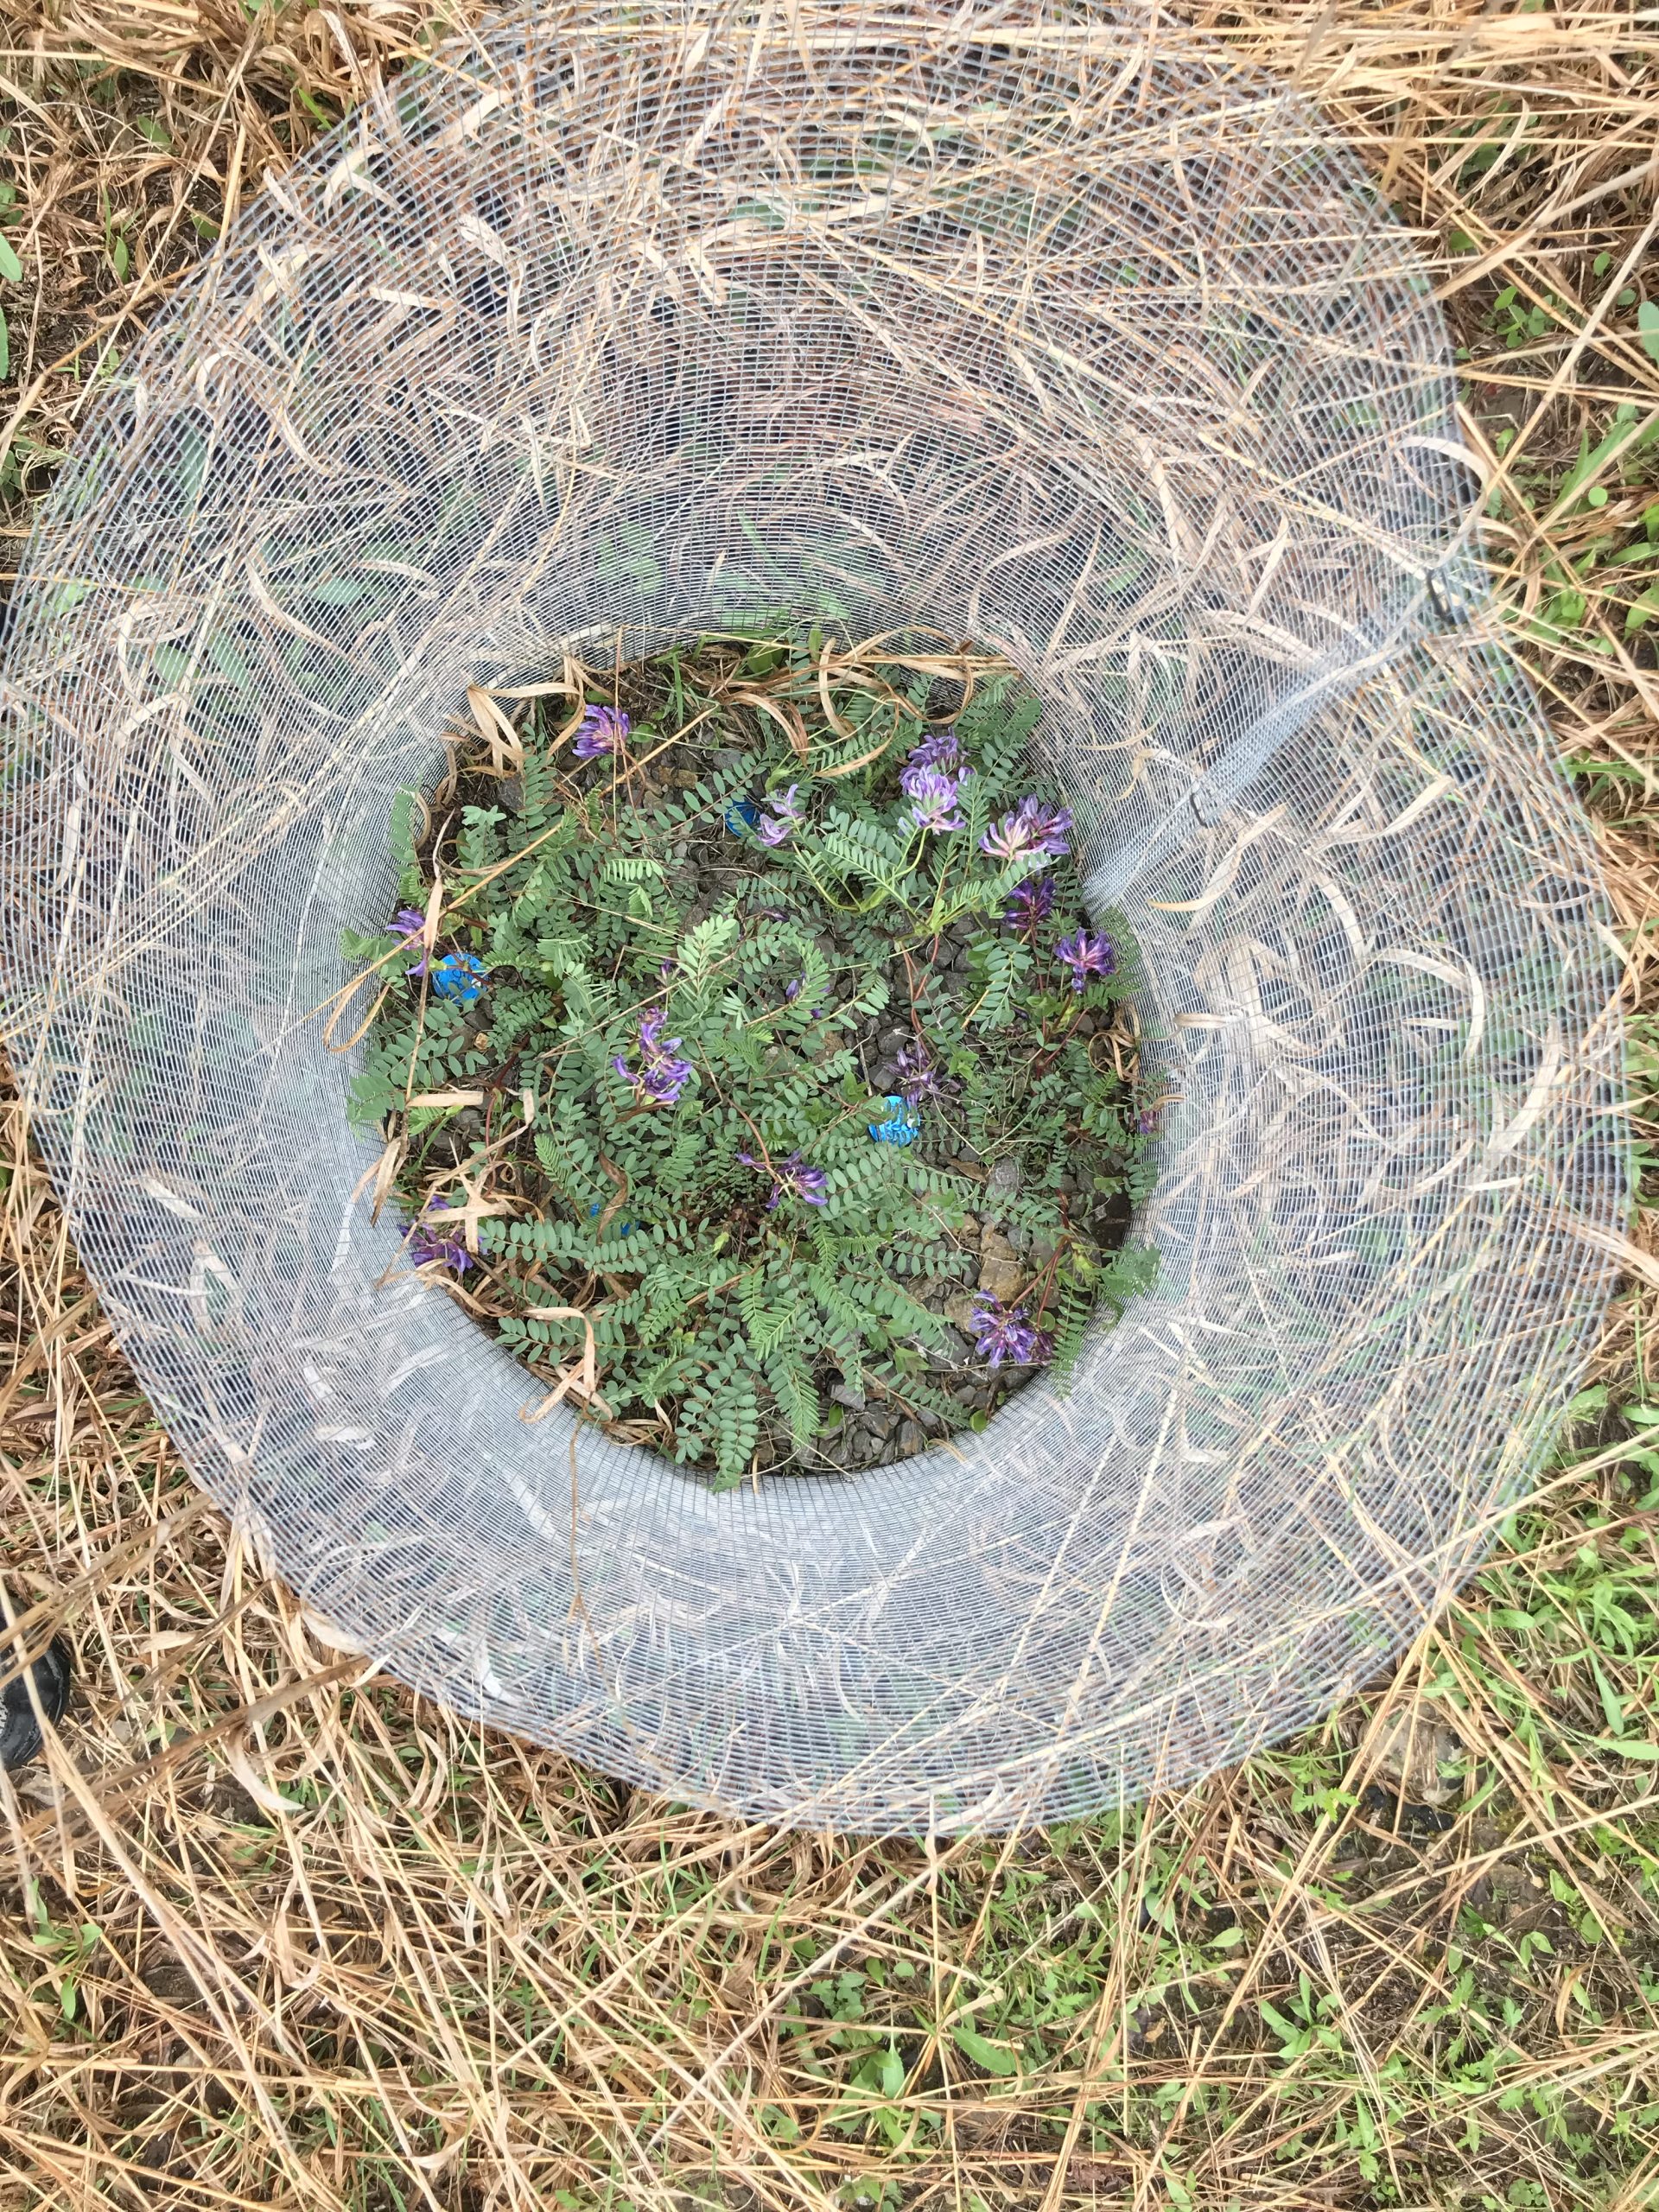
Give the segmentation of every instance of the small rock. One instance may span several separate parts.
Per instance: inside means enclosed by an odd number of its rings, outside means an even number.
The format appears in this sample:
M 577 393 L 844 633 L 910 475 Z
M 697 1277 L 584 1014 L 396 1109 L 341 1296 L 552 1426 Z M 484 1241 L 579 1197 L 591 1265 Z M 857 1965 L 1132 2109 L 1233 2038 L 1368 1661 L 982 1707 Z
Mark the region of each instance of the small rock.
M 946 1319 L 960 1331 L 969 1331 L 978 1309 L 972 1294 L 963 1290 L 946 1299 L 942 1310 Z
M 512 774 L 501 779 L 498 785 L 498 800 L 503 810 L 515 815 L 522 810 L 524 797 L 524 787 L 521 775 Z
M 1023 1256 L 1029 1252 L 1032 1243 L 1032 1236 L 1029 1230 L 1017 1224 L 1010 1224 L 1006 1232 L 1007 1240 L 1016 1253 Z
M 1433 1705 L 1421 1705 L 1403 1710 L 1386 1719 L 1373 1745 L 1373 1774 L 1395 1784 L 1402 1797 L 1432 1807 L 1445 1802 L 1460 1790 L 1461 1777 L 1447 1776 L 1444 1770 L 1459 1763 L 1465 1747 Z
M 976 1241 L 981 1232 L 982 1224 L 978 1217 L 971 1213 L 963 1213 L 959 1233 L 963 1237 Z
M 1021 1184 L 1021 1171 L 1018 1159 L 1011 1154 L 999 1159 L 992 1167 L 987 1183 L 987 1194 L 1000 1199 L 1011 1198 L 1018 1193 Z
M 977 1280 L 980 1290 L 1000 1300 L 1007 1301 L 1016 1297 L 1023 1281 L 1023 1272 L 1012 1245 L 999 1234 L 988 1230 L 981 1239 L 982 1262 Z
M 863 1415 L 863 1425 L 869 1433 L 884 1440 L 891 1433 L 894 1425 L 894 1416 L 889 1408 L 880 1406 L 871 1406 L 867 1408 Z
M 1077 1192 L 1078 1186 L 1076 1178 L 1068 1172 L 1063 1172 L 1058 1179 L 1057 1188 L 1061 1193 L 1074 1194 Z
M 910 1457 L 925 1449 L 926 1439 L 921 1426 L 914 1419 L 907 1419 L 899 1425 L 897 1439 L 897 1448 L 900 1457 Z
M 1077 1037 L 1085 1039 L 1094 1034 L 1097 1026 L 1096 1018 L 1092 1013 L 1085 1012 L 1076 1021 L 1072 1033 Z
M 1028 1255 L 1031 1263 L 1037 1268 L 1046 1267 L 1052 1259 L 1058 1248 L 1054 1241 L 1044 1235 L 1035 1235 L 1031 1237 Z
M 715 766 L 722 769 L 734 768 L 741 765 L 745 757 L 743 751 L 737 747 L 723 747 L 716 750 L 712 756 Z
M 828 1395 L 835 1402 L 852 1411 L 862 1413 L 868 1402 L 864 1393 L 843 1382 L 837 1382 L 830 1387 Z
M 934 1363 L 952 1367 L 959 1366 L 967 1361 L 970 1349 L 969 1341 L 957 1326 L 951 1325 L 942 1332 L 939 1341 L 931 1347 L 930 1357 Z
M 892 1057 L 912 1042 L 912 1033 L 905 1027 L 894 1026 L 880 1033 L 877 1039 L 882 1054 Z

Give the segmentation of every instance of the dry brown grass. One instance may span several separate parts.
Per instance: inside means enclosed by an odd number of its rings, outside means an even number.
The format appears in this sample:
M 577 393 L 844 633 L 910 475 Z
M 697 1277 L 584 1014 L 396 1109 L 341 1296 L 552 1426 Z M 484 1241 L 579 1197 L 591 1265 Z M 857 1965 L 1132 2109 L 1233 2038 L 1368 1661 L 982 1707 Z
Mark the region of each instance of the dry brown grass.
M 1116 1821 L 939 1850 L 775 1834 L 676 1809 L 428 1708 L 336 1650 L 194 1491 L 117 1356 L 15 1115 L 8 1126 L 4 1292 L 13 1359 L 0 1388 L 5 1573 L 30 1604 L 30 1643 L 62 1627 L 79 1650 L 82 1697 L 49 1761 L 0 1791 L 0 2206 L 1077 2206 L 1648 2205 L 1659 2199 L 1659 1790 L 1654 1763 L 1656 1417 L 1647 1408 L 1650 1289 L 1620 1301 L 1599 1361 L 1611 1405 L 1488 1571 L 1394 1675 L 1299 1744 Z M 1629 990 L 1639 1071 L 1656 1022 L 1654 632 L 1624 627 L 1641 591 L 1652 462 L 1614 454 L 1596 506 L 1560 484 L 1624 404 L 1659 411 L 1659 363 L 1637 321 L 1659 226 L 1659 48 L 1625 9 L 1323 3 L 1181 10 L 1315 93 L 1436 252 L 1468 365 L 1468 429 L 1493 457 L 1493 543 L 1529 653 L 1595 817 L 1631 944 Z M 437 11 L 408 0 L 243 10 L 221 0 L 0 0 L 20 283 L 4 287 L 14 382 L 4 467 L 13 541 L 111 360 L 258 181 L 434 31 Z

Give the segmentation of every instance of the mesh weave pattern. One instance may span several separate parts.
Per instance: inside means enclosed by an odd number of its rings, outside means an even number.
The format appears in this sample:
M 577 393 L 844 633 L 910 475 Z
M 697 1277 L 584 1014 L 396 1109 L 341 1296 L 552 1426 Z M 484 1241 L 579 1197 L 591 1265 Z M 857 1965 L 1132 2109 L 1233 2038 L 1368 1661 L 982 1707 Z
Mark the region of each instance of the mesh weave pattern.
M 1523 685 L 1464 606 L 1471 480 L 1459 461 L 1443 329 L 1411 245 L 1299 100 L 1215 54 L 1033 3 L 949 16 L 807 5 L 783 12 L 561 0 L 442 50 L 270 188 L 106 398 L 29 556 L 11 638 L 1 872 L 7 982 L 39 1131 L 109 1311 L 175 1440 L 311 1604 L 422 1690 L 632 1778 L 753 1815 L 864 1830 L 993 1826 L 1068 1815 L 1198 1775 L 1306 1719 L 1396 1647 L 1468 1565 L 1543 1450 L 1604 1300 L 1624 1176 L 1608 1085 L 1617 1039 L 1595 861 Z M 633 658 L 707 624 L 810 616 L 855 636 L 917 624 L 1003 649 L 1044 696 L 1044 741 L 1087 830 L 1095 896 L 1125 908 L 1147 963 L 1147 1047 L 1168 1074 L 1159 1188 L 1141 1230 L 1164 1254 L 1161 1286 L 1090 1348 L 1070 1395 L 1027 1390 L 980 1435 L 847 1484 L 791 1479 L 717 1498 L 650 1454 L 521 1414 L 534 1386 L 445 1296 L 385 1275 L 399 1232 L 365 1203 L 378 1152 L 345 1125 L 352 1058 L 326 1050 L 316 1014 L 343 981 L 337 936 L 389 911 L 391 797 L 431 777 L 467 684 L 533 683 L 571 652 Z

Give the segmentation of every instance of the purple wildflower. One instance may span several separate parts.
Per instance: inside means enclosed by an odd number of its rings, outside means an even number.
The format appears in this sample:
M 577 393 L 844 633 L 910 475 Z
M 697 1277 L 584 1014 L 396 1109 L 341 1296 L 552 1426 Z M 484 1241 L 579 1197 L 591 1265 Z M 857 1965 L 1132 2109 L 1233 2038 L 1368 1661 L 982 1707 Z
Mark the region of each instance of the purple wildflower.
M 1137 1116 L 1136 1130 L 1138 1135 L 1147 1135 L 1155 1133 L 1158 1128 L 1158 1116 L 1155 1109 L 1142 1109 Z
M 1055 1346 L 1053 1335 L 1027 1322 L 1026 1307 L 1009 1305 L 986 1294 L 980 1294 L 976 1302 L 979 1309 L 969 1323 L 978 1351 L 994 1369 L 1006 1363 L 1019 1365 L 1043 1365 L 1053 1359 Z
M 982 852 L 1007 862 L 1033 854 L 1058 858 L 1070 850 L 1067 834 L 1073 825 L 1073 816 L 1065 808 L 1052 806 L 1034 794 L 1027 794 L 1016 807 L 985 832 L 980 841 Z
M 391 926 L 393 933 L 409 941 L 422 935 L 425 926 L 425 916 L 410 906 L 399 910 Z M 423 949 L 421 957 L 404 969 L 406 976 L 418 978 L 427 973 L 428 963 Z
M 928 734 L 908 754 L 905 771 L 901 772 L 900 782 L 907 789 L 904 778 L 914 771 L 931 769 L 957 771 L 961 765 L 961 753 L 954 728 Z
M 408 1255 L 416 1268 L 435 1263 L 463 1274 L 475 1263 L 462 1241 L 444 1233 L 446 1224 L 432 1221 L 431 1215 L 448 1211 L 448 1202 L 439 1198 L 430 1201 L 423 1217 L 412 1231 L 407 1247 Z
M 934 769 L 906 770 L 901 780 L 912 804 L 913 819 L 919 828 L 938 835 L 963 829 L 965 818 L 957 811 L 960 779 Z
M 792 784 L 784 792 L 770 796 L 765 803 L 772 811 L 757 825 L 757 835 L 763 842 L 774 849 L 782 845 L 791 831 L 804 819 L 803 810 L 797 804 L 795 795 L 799 785 Z
M 1053 907 L 1054 887 L 1052 880 L 1046 876 L 1022 882 L 1014 888 L 1004 914 L 1004 926 L 1033 944 L 1040 927 L 1050 919 Z
M 641 1064 L 637 1074 L 620 1054 L 613 1057 L 613 1066 L 645 1101 L 653 1105 L 675 1105 L 694 1071 L 690 1061 L 675 1056 L 682 1040 L 677 1037 L 664 1039 L 660 1033 L 666 1017 L 660 1009 L 641 1018 L 638 1039 Z
M 1081 927 L 1070 938 L 1061 939 L 1055 948 L 1056 961 L 1071 969 L 1071 986 L 1075 993 L 1082 993 L 1090 976 L 1110 976 L 1116 966 L 1116 949 L 1109 938 Z
M 774 1211 L 785 1196 L 793 1196 L 810 1205 L 824 1206 L 828 1202 L 825 1171 L 805 1165 L 798 1150 L 770 1167 L 773 1185 L 766 1203 L 766 1211 Z M 761 1164 L 753 1154 L 743 1150 L 736 1155 L 740 1163 L 754 1167 Z
M 907 1105 L 918 1107 L 925 1097 L 941 1097 L 960 1088 L 954 1079 L 940 1072 L 924 1042 L 901 1046 L 896 1056 L 895 1068 L 899 1090 Z
M 578 726 L 572 753 L 575 759 L 586 761 L 610 754 L 627 738 L 631 728 L 630 717 L 622 710 L 602 705 L 588 704 Z

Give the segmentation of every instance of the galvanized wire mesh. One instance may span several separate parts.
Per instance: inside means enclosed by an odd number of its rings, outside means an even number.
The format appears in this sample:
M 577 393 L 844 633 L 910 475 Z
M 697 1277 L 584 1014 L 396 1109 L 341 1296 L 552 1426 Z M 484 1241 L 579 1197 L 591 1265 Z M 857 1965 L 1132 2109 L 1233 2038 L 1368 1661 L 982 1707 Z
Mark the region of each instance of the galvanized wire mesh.
M 1472 479 L 1459 457 L 1443 329 L 1411 245 L 1299 100 L 1211 53 L 1089 11 L 652 9 L 571 0 L 513 16 L 385 91 L 264 195 L 112 386 L 30 551 L 10 642 L 3 858 L 6 976 L 35 1122 L 106 1305 L 172 1436 L 313 1605 L 423 1691 L 671 1793 L 775 1819 L 876 1831 L 1043 1820 L 1191 1777 L 1291 1727 L 1377 1665 L 1468 1565 L 1543 1450 L 1604 1300 L 1624 1181 L 1609 1086 L 1617 1025 L 1595 861 L 1522 683 L 1467 614 Z M 317 1014 L 344 979 L 337 938 L 388 911 L 391 797 L 429 778 L 467 684 L 534 681 L 571 651 L 633 656 L 715 622 L 814 618 L 850 637 L 913 623 L 1001 647 L 1044 696 L 1043 739 L 1086 827 L 1096 894 L 1127 910 L 1153 979 L 1141 1019 L 1168 1080 L 1160 1186 L 1142 1228 L 1164 1254 L 1161 1287 L 1092 1345 L 1069 1395 L 1033 1388 L 977 1436 L 847 1483 L 792 1478 L 717 1498 L 650 1454 L 519 1414 L 533 1388 L 443 1295 L 386 1275 L 399 1232 L 365 1200 L 378 1151 L 346 1128 L 350 1059 L 326 1050 Z

